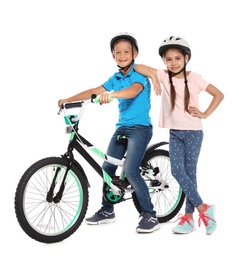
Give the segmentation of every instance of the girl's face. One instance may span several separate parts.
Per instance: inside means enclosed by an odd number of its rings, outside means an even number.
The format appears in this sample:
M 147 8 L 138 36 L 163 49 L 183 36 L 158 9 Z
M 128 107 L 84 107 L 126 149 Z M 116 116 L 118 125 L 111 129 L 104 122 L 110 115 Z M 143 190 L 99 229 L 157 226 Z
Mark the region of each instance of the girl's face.
M 122 40 L 115 44 L 113 54 L 112 54 L 117 64 L 118 65 L 122 67 L 126 67 L 127 66 L 131 63 L 133 58 L 135 59 L 137 56 L 137 52 L 134 52 L 132 58 L 132 46 L 130 42 L 128 41 Z
M 178 49 L 171 48 L 173 49 L 169 49 L 164 53 L 163 60 L 167 68 L 167 70 L 171 71 L 173 73 L 177 73 L 182 70 L 185 64 L 185 61 L 187 64 L 188 59 L 188 55 L 184 56 Z M 181 74 L 180 72 L 179 76 Z

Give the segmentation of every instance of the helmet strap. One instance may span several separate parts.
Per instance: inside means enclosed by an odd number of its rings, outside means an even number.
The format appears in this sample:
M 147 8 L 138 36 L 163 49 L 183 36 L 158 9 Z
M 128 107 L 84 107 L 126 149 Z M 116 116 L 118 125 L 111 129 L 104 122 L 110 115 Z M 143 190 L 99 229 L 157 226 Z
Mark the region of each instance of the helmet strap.
M 131 63 L 124 67 L 117 65 L 118 66 L 120 71 L 126 72 L 131 66 L 134 62 L 134 59 L 132 59 Z
M 174 76 L 175 76 L 179 74 L 185 70 L 186 68 L 186 61 L 184 65 L 184 66 L 179 72 L 175 73 L 171 72 L 171 75 Z

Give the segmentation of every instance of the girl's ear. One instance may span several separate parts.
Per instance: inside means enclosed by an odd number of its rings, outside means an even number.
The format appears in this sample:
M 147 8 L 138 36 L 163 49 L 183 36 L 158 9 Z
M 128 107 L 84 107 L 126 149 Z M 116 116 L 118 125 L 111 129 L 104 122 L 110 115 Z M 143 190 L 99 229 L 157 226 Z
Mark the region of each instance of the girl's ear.
M 187 64 L 188 60 L 189 57 L 187 53 L 185 56 L 185 61 Z

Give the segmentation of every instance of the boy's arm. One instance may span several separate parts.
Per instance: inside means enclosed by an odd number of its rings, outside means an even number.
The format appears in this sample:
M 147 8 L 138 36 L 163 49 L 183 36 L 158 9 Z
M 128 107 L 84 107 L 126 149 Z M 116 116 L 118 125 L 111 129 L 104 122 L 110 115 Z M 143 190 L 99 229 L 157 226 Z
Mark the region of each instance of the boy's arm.
M 115 98 L 119 98 L 128 99 L 136 97 L 143 89 L 143 85 L 139 83 L 133 83 L 130 87 L 123 90 L 122 90 L 115 92 L 110 92 L 102 93 L 100 97 L 100 103 L 103 104 L 109 103 L 112 97 Z
M 60 107 L 62 103 L 72 102 L 77 101 L 90 99 L 92 94 L 100 95 L 101 94 L 104 92 L 106 92 L 106 90 L 103 86 L 99 86 L 99 87 L 89 89 L 79 93 L 75 95 L 64 99 L 60 99 L 58 102 L 58 106 Z
M 161 86 L 157 76 L 157 69 L 155 69 L 151 67 L 141 64 L 136 64 L 134 68 L 135 71 L 145 76 L 150 78 L 152 81 L 154 88 L 155 94 L 157 95 L 161 95 L 162 89 L 161 91 Z

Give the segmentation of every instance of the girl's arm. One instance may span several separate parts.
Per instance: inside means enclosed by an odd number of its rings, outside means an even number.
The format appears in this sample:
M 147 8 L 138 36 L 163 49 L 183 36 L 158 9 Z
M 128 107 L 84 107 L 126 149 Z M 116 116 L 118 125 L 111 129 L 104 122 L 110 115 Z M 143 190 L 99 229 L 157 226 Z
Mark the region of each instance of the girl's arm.
M 161 91 L 161 86 L 157 76 L 157 69 L 155 69 L 151 67 L 141 64 L 136 64 L 134 68 L 135 71 L 145 76 L 150 78 L 152 81 L 154 88 L 155 94 L 157 95 L 161 95 L 162 89 Z
M 201 118 L 205 119 L 211 115 L 221 102 L 223 100 L 224 96 L 224 94 L 218 89 L 214 86 L 210 84 L 209 84 L 207 88 L 206 87 L 206 92 L 210 94 L 213 98 L 207 109 L 203 112 L 199 111 L 199 109 L 193 106 L 190 106 L 189 108 L 189 112 L 192 116 Z

